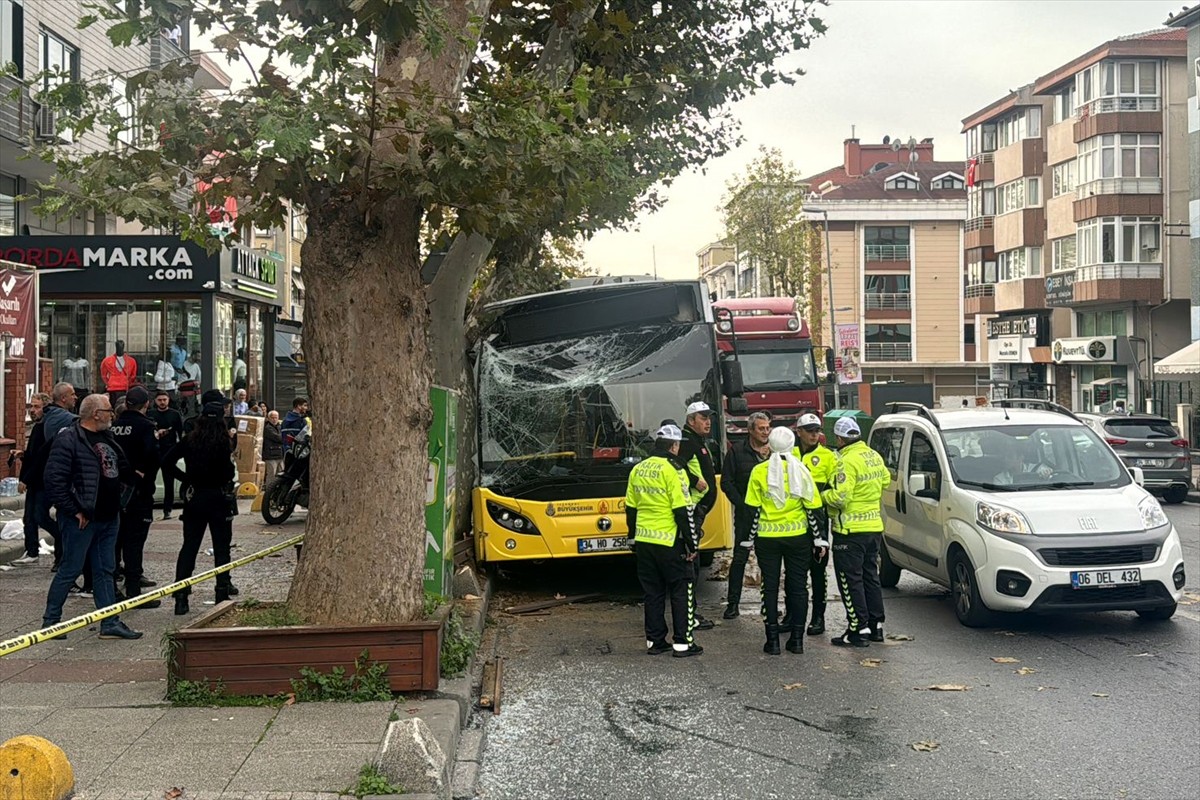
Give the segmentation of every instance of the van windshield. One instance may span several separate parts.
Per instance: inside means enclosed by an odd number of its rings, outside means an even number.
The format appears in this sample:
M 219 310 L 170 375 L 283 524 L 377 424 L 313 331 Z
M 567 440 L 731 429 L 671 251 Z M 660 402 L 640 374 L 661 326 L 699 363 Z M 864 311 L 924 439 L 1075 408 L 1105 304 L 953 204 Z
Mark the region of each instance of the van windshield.
M 1008 426 L 943 430 L 942 434 L 954 479 L 957 485 L 993 491 L 1043 491 L 1069 489 L 1111 488 L 1127 485 L 1131 480 L 1129 473 L 1104 442 L 1087 427 L 1058 425 L 1013 425 Z

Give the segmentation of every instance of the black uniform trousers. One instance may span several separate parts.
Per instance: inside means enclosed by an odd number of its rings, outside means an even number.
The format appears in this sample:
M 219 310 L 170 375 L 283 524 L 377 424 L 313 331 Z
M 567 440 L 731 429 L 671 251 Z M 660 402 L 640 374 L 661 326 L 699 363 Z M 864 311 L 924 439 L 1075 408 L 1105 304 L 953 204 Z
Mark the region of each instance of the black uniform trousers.
M 860 533 L 848 534 L 834 533 L 832 543 L 835 570 L 850 630 L 856 632 L 865 632 L 870 625 L 884 622 L 884 608 L 878 569 L 882 533 Z
M 824 615 L 826 607 L 827 588 L 827 570 L 830 559 L 830 552 L 828 548 L 821 559 L 812 558 L 810 568 L 812 602 L 811 606 L 813 619 Z M 829 541 L 829 530 L 828 515 L 824 507 L 807 510 L 809 530 L 814 533 L 814 538 L 822 538 Z
M 727 603 L 733 605 L 740 602 L 744 581 L 745 569 L 752 548 L 742 545 L 751 539 L 752 514 L 737 508 L 734 514 L 734 545 L 728 577 Z
M 669 546 L 637 541 L 635 548 L 638 578 L 645 594 L 644 604 L 645 630 L 647 640 L 653 642 L 666 641 L 668 632 L 665 620 L 666 603 L 670 601 L 675 644 L 690 644 L 692 640 L 692 608 L 689 600 L 690 586 L 688 579 L 690 565 L 684 559 L 684 550 L 677 537 L 676 544 Z
M 131 597 L 141 593 L 141 580 L 144 574 L 143 553 L 151 523 L 153 510 L 150 502 L 131 503 L 122 513 L 117 542 L 117 560 L 123 564 L 122 571 L 125 578 L 125 595 Z
M 762 576 L 762 613 L 768 626 L 779 626 L 778 598 L 781 566 L 785 575 L 785 605 L 793 629 L 803 629 L 807 618 L 808 599 L 807 592 L 807 580 L 812 552 L 812 536 L 808 534 L 780 537 L 765 537 L 760 534 L 755 539 L 755 552 Z
M 206 529 L 211 533 L 215 566 L 221 566 L 231 561 L 232 521 L 229 515 L 229 505 L 225 498 L 225 493 L 220 490 L 197 490 L 191 499 L 185 503 L 182 516 L 183 544 L 177 559 L 175 580 L 179 581 L 190 577 L 195 569 L 196 561 Z M 216 577 L 217 586 L 229 586 L 232 582 L 230 573 L 226 572 Z M 188 596 L 190 589 L 177 591 L 176 596 Z

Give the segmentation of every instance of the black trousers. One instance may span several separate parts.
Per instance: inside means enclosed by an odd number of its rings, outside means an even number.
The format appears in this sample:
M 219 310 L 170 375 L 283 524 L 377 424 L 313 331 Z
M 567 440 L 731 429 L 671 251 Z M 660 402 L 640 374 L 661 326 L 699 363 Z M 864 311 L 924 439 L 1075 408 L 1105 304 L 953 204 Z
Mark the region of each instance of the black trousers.
M 830 559 L 830 552 L 827 548 L 824 556 L 820 559 L 812 558 L 810 567 L 812 607 L 812 616 L 816 618 L 825 614 L 827 591 L 827 570 Z M 824 507 L 808 511 L 809 530 L 814 533 L 814 538 L 830 539 L 829 534 L 828 516 Z
M 802 630 L 806 623 L 808 603 L 807 580 L 812 552 L 812 535 L 804 534 L 797 536 L 775 537 L 764 537 L 760 535 L 755 539 L 755 552 L 762 576 L 762 612 L 767 625 L 776 627 L 779 623 L 778 598 L 781 566 L 785 572 L 785 604 L 793 630 Z
M 666 605 L 669 598 L 672 615 L 672 626 L 675 644 L 690 644 L 692 640 L 692 607 L 689 601 L 691 586 L 688 580 L 688 564 L 683 557 L 683 549 L 678 543 L 671 547 L 643 542 L 636 543 L 637 574 L 645 595 L 644 606 L 645 632 L 647 640 L 653 642 L 665 641 L 668 633 L 665 617 Z
M 175 488 L 175 482 L 174 478 L 164 474 L 163 476 L 164 494 L 162 507 L 165 514 L 170 514 L 173 510 L 174 506 Z
M 214 565 L 219 566 L 229 563 L 232 539 L 232 520 L 228 518 L 228 507 L 221 492 L 213 494 L 197 492 L 190 503 L 185 505 L 182 518 L 183 534 L 183 544 L 177 559 L 175 580 L 179 581 L 190 577 L 195 569 L 196 561 L 206 530 L 210 531 L 213 545 Z M 230 573 L 226 572 L 217 577 L 216 582 L 219 586 L 229 586 L 232 582 Z M 176 596 L 186 596 L 191 592 L 188 588 L 176 592 Z
M 59 542 L 57 527 L 54 520 L 50 517 L 47 499 L 44 491 L 27 489 L 25 497 L 23 516 L 23 530 L 26 555 L 31 556 L 38 556 L 40 551 L 40 538 L 39 529 L 44 529 L 50 534 L 55 544 L 55 563 L 60 562 L 62 555 L 62 546 Z
M 737 510 L 734 516 L 734 544 L 731 563 L 728 575 L 727 603 L 734 605 L 740 602 L 744 581 L 745 569 L 751 551 L 750 547 L 741 546 L 750 539 L 752 522 L 749 515 Z
M 884 622 L 885 615 L 878 569 L 879 552 L 881 543 L 881 533 L 868 533 L 844 534 L 834 533 L 832 545 L 836 575 L 850 630 L 863 633 L 870 625 Z
M 131 597 L 141 593 L 141 580 L 144 574 L 143 554 L 151 522 L 152 507 L 128 508 L 122 515 L 118 536 L 117 552 L 118 560 L 123 563 L 123 572 L 125 579 L 125 595 Z

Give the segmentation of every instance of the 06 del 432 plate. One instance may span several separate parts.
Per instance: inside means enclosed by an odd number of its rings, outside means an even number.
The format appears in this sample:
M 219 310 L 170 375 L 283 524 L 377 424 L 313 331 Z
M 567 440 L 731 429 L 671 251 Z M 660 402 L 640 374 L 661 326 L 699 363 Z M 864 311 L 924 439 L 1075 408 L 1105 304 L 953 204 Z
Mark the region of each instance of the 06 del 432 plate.
M 585 553 L 606 552 L 615 552 L 627 550 L 626 537 L 600 537 L 598 538 L 586 538 L 577 540 L 577 552 L 581 554 Z
M 1108 588 L 1125 585 L 1137 585 L 1141 583 L 1140 568 L 1126 568 L 1122 569 L 1078 571 L 1071 571 L 1071 582 L 1074 589 Z

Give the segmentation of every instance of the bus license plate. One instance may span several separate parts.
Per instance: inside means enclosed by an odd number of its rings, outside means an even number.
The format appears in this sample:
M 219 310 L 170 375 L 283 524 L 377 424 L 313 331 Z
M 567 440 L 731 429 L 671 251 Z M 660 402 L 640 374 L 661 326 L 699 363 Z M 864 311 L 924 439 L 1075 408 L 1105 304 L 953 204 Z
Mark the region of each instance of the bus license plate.
M 603 537 L 599 538 L 589 538 L 577 540 L 578 554 L 588 553 L 621 551 L 627 549 L 626 537 Z
M 1125 585 L 1137 585 L 1141 583 L 1140 574 L 1140 569 L 1136 568 L 1088 571 L 1071 571 L 1071 581 L 1073 589 L 1108 588 Z

